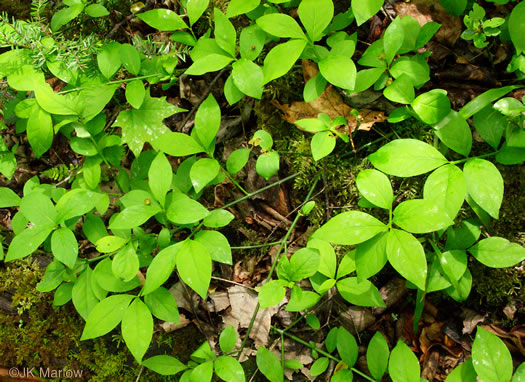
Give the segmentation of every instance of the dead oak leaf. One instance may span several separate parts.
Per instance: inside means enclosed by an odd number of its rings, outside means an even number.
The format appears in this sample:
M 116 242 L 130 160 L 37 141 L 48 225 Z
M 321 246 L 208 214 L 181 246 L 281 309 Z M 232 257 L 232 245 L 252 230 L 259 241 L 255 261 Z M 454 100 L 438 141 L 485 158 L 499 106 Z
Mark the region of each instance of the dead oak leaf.
M 354 132 L 356 129 L 368 131 L 375 123 L 384 121 L 386 118 L 383 112 L 366 109 L 361 109 L 357 118 L 351 114 L 353 109 L 349 105 L 345 104 L 341 96 L 332 85 L 328 85 L 323 93 L 316 99 L 310 102 L 299 101 L 288 104 L 281 104 L 277 101 L 271 101 L 277 108 L 283 112 L 283 119 L 292 124 L 301 119 L 310 118 L 317 118 L 318 114 L 322 113 L 326 114 L 333 119 L 338 116 L 342 116 L 348 121 L 348 128 L 347 132 Z M 307 60 L 302 60 L 303 74 L 306 82 L 318 73 L 316 64 Z

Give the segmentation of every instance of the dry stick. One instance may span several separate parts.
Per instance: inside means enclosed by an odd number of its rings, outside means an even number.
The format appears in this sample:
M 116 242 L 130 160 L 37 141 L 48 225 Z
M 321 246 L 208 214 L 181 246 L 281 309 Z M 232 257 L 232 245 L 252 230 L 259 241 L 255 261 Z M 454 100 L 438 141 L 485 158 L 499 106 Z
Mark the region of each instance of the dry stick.
M 272 327 L 278 334 L 285 335 L 289 337 L 293 340 L 311 349 L 316 351 L 320 354 L 338 363 L 342 361 L 340 360 L 329 353 L 319 348 L 315 345 L 309 343 L 296 336 L 277 328 L 272 326 Z M 370 377 L 359 370 L 355 368 L 351 367 L 351 371 L 370 381 L 375 382 L 375 380 Z
M 299 211 L 286 234 L 282 240 L 269 273 L 266 279 L 267 283 L 271 278 L 279 260 L 281 253 L 287 242 L 289 237 L 294 229 L 298 221 L 302 215 Z M 240 359 L 243 350 L 246 345 L 250 333 L 253 327 L 258 312 L 260 308 L 260 305 L 258 301 L 255 309 L 254 313 L 253 313 L 244 339 L 238 352 L 237 359 Z M 313 184 L 308 193 L 303 204 L 308 202 L 319 180 L 319 174 L 317 174 L 316 179 Z
M 179 127 L 179 130 L 181 130 L 196 111 L 205 100 L 211 92 L 211 90 L 213 86 L 218 80 L 225 71 L 227 69 L 223 68 L 214 78 L 210 83 L 206 91 L 203 95 L 193 107 L 191 110 L 185 117 L 181 123 Z

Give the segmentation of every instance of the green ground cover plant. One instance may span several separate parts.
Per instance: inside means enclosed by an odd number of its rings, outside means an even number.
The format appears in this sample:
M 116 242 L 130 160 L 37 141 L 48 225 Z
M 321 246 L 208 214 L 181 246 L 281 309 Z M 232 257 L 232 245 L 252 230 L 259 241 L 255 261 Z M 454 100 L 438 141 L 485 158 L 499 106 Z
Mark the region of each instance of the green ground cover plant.
M 415 290 L 414 332 L 418 327 L 427 294 L 440 291 L 460 303 L 468 298 L 472 284 L 469 257 L 490 268 L 512 267 L 525 260 L 525 248 L 505 238 L 486 235 L 491 219 L 498 219 L 504 192 L 504 181 L 496 165 L 516 165 L 525 162 L 525 104 L 507 94 L 524 86 L 525 2 L 517 2 L 507 17 L 487 19 L 480 3 L 440 1 L 449 13 L 463 16 L 466 29 L 461 36 L 483 50 L 491 39 L 504 38 L 516 49 L 507 69 L 513 76 L 511 84 L 485 91 L 455 111 L 445 89 L 424 87 L 431 79 L 427 45 L 442 25 L 432 21 L 422 26 L 411 16 L 394 18 L 381 36 L 355 58 L 359 34 L 348 32 L 352 24 L 362 25 L 383 8 L 384 0 L 353 0 L 337 13 L 333 0 L 231 0 L 224 11 L 207 0 L 182 0 L 180 12 L 165 8 L 138 7 L 136 18 L 153 30 L 165 32 L 170 42 L 156 44 L 138 37 L 131 43 L 102 38 L 94 33 L 81 36 L 68 33 L 68 25 L 76 20 L 102 20 L 110 14 L 106 3 L 83 0 L 64 0 L 48 22 L 42 14 L 51 4 L 36 0 L 30 21 L 11 19 L 4 14 L 0 20 L 0 77 L 2 81 L 2 129 L 14 126 L 18 135 L 25 136 L 36 158 L 44 158 L 59 135 L 82 160 L 78 165 L 61 167 L 45 174 L 54 183 L 41 183 L 38 175 L 27 180 L 20 195 L 8 187 L 0 187 L 0 207 L 12 210 L 11 231 L 0 245 L 0 260 L 11 262 L 39 253 L 53 258 L 36 290 L 54 294 L 53 305 L 61 306 L 71 302 L 85 322 L 81 338 L 84 342 L 108 334 L 119 326 L 122 338 L 137 364 L 163 375 L 180 375 L 180 381 L 211 381 L 214 374 L 224 381 L 245 381 L 245 372 L 239 360 L 246 346 L 258 311 L 280 304 L 289 295 L 285 310 L 300 314 L 289 327 L 272 329 L 284 341 L 285 336 L 310 348 L 317 358 L 309 368 L 311 376 L 324 374 L 332 360 L 339 365 L 331 381 L 350 381 L 355 374 L 369 381 L 380 380 L 386 372 L 394 382 L 420 381 L 421 368 L 414 352 L 401 340 L 390 350 L 384 336 L 376 331 L 367 348 L 368 373 L 357 368 L 358 346 L 355 337 L 343 327 L 331 329 L 322 348 L 301 339 L 288 331 L 304 319 L 313 329 L 320 328 L 319 319 L 310 312 L 332 289 L 353 306 L 386 307 L 378 289 L 371 280 L 388 264 Z M 221 331 L 217 352 L 205 341 L 191 356 L 186 364 L 171 355 L 146 356 L 152 342 L 155 319 L 179 323 L 178 304 L 166 285 L 174 275 L 205 301 L 212 280 L 214 264 L 233 265 L 232 247 L 224 229 L 236 218 L 227 208 L 291 179 L 293 175 L 248 193 L 236 177 L 252 157 L 256 157 L 256 173 L 267 181 L 280 172 L 281 156 L 269 131 L 256 130 L 247 147 L 234 150 L 225 161 L 218 153 L 217 137 L 223 112 L 214 94 L 207 94 L 195 110 L 192 132 L 172 131 L 163 121 L 187 110 L 173 105 L 159 93 L 177 85 L 181 75 L 197 77 L 213 72 L 226 76 L 223 92 L 228 104 L 234 105 L 249 97 L 259 101 L 272 82 L 293 70 L 300 59 L 313 61 L 320 71 L 304 84 L 303 101 L 315 101 L 330 86 L 345 94 L 379 91 L 396 106 L 387 118 L 392 125 L 413 119 L 429 128 L 433 142 L 401 137 L 384 144 L 367 158 L 373 167 L 358 172 L 359 208 L 339 213 L 314 230 L 304 247 L 289 255 L 288 240 L 294 228 L 316 208 L 312 196 L 323 174 L 317 174 L 286 232 L 263 285 L 258 290 L 258 303 L 240 348 L 236 348 L 238 334 L 231 325 Z M 470 358 L 451 372 L 446 381 L 525 381 L 525 366 L 514 367 L 509 350 L 497 336 L 478 326 Z M 353 133 L 345 116 L 320 115 L 299 119 L 294 124 L 313 135 L 310 142 L 311 154 L 316 163 L 333 154 L 339 138 L 347 149 Z M 284 380 L 284 369 L 302 369 L 300 361 L 286 361 L 262 345 L 257 349 L 256 362 L 259 372 L 272 382 Z M 243 196 L 218 208 L 207 208 L 205 193 L 228 178 Z M 397 200 L 391 180 L 425 175 L 421 198 Z M 0 143 L 0 172 L 8 179 L 15 175 L 17 146 Z M 97 256 L 84 256 L 78 244 L 81 237 L 96 249 Z M 212 27 L 199 36 L 196 25 L 207 17 Z M 473 153 L 473 134 L 479 135 L 485 143 Z M 474 216 L 466 220 L 459 214 L 468 205 Z M 113 181 L 117 191 L 109 193 L 102 185 Z M 334 245 L 345 247 L 345 255 L 337 257 Z M 185 51 L 191 64 L 180 67 Z M 52 87 L 51 77 L 61 80 L 61 87 Z

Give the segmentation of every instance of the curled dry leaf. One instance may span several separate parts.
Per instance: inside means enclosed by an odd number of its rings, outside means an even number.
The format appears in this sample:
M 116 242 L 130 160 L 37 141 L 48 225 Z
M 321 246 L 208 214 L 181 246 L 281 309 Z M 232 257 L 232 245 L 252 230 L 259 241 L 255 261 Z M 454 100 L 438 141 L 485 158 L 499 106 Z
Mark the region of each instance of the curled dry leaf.
M 310 102 L 293 102 L 290 104 L 281 104 L 277 101 L 271 101 L 277 108 L 283 112 L 283 119 L 292 124 L 301 119 L 308 118 L 317 118 L 318 114 L 323 113 L 329 115 L 332 119 L 338 116 L 343 116 L 348 122 L 347 132 L 352 132 L 357 129 L 358 121 L 355 115 L 351 115 L 352 108 L 348 105 L 344 103 L 343 99 L 336 89 L 332 85 L 328 85 L 320 97 Z M 369 131 L 375 123 L 385 121 L 386 118 L 383 112 L 366 109 L 359 110 L 359 125 L 358 130 L 362 130 Z M 304 78 L 306 82 L 318 73 L 316 64 L 307 60 L 303 60 L 302 63 Z

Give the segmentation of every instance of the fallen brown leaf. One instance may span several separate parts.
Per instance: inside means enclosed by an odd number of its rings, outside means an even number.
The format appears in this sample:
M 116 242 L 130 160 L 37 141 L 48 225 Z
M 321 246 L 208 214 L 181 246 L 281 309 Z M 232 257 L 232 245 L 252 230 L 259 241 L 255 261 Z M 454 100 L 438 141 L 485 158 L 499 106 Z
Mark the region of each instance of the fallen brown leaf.
M 366 109 L 361 109 L 357 118 L 351 114 L 352 109 L 349 105 L 345 104 L 341 96 L 335 88 L 331 85 L 327 85 L 326 89 L 317 99 L 310 102 L 292 102 L 292 104 L 281 104 L 275 100 L 271 102 L 283 112 L 283 119 L 292 124 L 301 119 L 310 118 L 317 118 L 318 114 L 323 113 L 329 115 L 332 119 L 338 116 L 342 116 L 348 121 L 347 132 L 352 132 L 357 129 L 366 131 L 370 130 L 375 123 L 384 121 L 386 118 L 383 112 Z M 316 64 L 307 60 L 303 60 L 302 63 L 305 82 L 317 74 L 318 70 Z
M 398 16 L 412 16 L 419 22 L 421 26 L 432 21 L 440 23 L 441 27 L 435 35 L 435 39 L 440 42 L 450 46 L 453 46 L 462 33 L 462 24 L 461 19 L 447 13 L 437 0 L 413 0 L 410 2 L 397 2 L 393 4 Z

